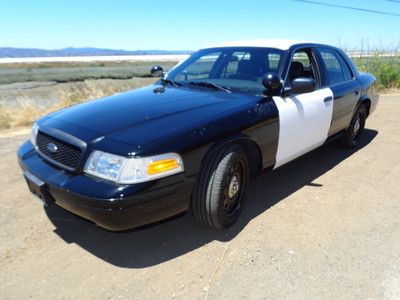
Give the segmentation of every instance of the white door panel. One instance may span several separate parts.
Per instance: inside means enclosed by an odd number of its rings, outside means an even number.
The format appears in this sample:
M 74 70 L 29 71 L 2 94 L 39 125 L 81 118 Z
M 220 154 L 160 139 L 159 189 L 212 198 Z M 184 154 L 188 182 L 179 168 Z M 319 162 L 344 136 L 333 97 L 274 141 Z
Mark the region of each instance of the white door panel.
M 328 136 L 328 132 L 332 119 L 333 101 L 324 102 L 324 98 L 333 97 L 333 92 L 328 88 L 324 88 L 313 92 L 285 98 L 277 97 L 273 98 L 277 106 L 279 113 L 279 137 L 275 168 L 276 168 L 290 161 L 323 144 Z

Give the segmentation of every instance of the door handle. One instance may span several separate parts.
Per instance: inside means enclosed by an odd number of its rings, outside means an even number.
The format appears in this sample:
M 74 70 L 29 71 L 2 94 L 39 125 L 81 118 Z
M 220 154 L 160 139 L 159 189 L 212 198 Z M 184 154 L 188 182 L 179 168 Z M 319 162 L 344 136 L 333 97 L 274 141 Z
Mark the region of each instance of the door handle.
M 329 97 L 324 98 L 324 102 L 328 102 L 333 100 L 333 97 L 331 96 L 327 96 Z
M 356 89 L 353 93 L 356 95 L 360 94 L 359 93 L 358 89 L 357 91 Z

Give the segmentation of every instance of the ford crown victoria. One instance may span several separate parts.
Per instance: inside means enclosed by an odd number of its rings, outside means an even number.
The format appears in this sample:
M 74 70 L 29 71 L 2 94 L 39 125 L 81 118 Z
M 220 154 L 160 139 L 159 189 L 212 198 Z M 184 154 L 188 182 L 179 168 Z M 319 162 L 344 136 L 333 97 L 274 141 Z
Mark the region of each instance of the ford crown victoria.
M 235 223 L 244 207 L 249 180 L 261 172 L 273 170 L 337 137 L 344 147 L 355 148 L 362 136 L 366 120 L 376 107 L 378 98 L 375 88 L 376 79 L 371 74 L 361 74 L 346 53 L 340 49 L 323 44 L 277 40 L 260 40 L 216 45 L 199 50 L 166 73 L 159 65 L 152 68 L 152 75 L 162 77 L 156 83 L 147 87 L 70 107 L 43 117 L 33 125 L 31 140 L 24 143 L 18 151 L 19 162 L 30 191 L 48 205 L 54 204 L 110 230 L 124 230 L 155 222 L 191 210 L 196 220 L 212 228 L 226 228 Z

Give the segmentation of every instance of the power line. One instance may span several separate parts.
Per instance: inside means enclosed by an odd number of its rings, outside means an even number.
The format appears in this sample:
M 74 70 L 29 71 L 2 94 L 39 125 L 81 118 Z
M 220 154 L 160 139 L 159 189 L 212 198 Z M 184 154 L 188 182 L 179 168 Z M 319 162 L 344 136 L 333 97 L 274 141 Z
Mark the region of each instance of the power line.
M 325 3 L 316 1 L 308 0 L 290 0 L 298 2 L 316 5 L 333 7 L 346 9 L 364 12 L 372 13 L 391 16 L 400 17 L 400 13 L 393 13 L 375 10 L 369 9 L 360 8 L 349 6 L 334 4 Z M 392 0 L 386 0 L 393 2 L 400 3 L 400 1 Z

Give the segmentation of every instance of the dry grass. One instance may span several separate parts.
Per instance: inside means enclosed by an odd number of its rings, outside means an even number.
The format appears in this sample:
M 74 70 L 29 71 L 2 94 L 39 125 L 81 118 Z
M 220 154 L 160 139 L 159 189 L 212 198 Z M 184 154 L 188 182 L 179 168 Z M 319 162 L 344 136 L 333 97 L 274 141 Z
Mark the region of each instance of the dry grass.
M 28 126 L 32 124 L 37 118 L 41 116 L 43 112 L 32 105 L 23 103 L 18 109 L 18 116 L 17 118 L 13 117 L 13 122 L 9 125 L 16 126 Z M 16 116 L 15 112 L 12 116 Z
M 18 98 L 17 104 L 12 106 L 10 105 L 0 104 L 0 129 L 6 129 L 29 126 L 33 124 L 33 122 L 44 115 L 57 110 L 84 102 L 85 101 L 102 97 L 144 86 L 154 82 L 154 79 L 142 79 L 134 80 L 124 81 L 105 80 L 100 85 L 98 81 L 84 81 L 71 84 L 63 84 L 59 94 L 59 100 L 48 106 L 41 106 L 30 99 L 29 95 L 26 94 Z
M 0 129 L 6 129 L 18 127 L 24 127 L 32 125 L 34 121 L 38 118 L 53 110 L 51 109 L 41 109 L 29 103 L 22 102 L 20 106 L 14 108 L 3 105 L 0 106 Z
M 0 129 L 6 129 L 10 128 L 13 120 L 12 115 L 9 109 L 5 106 L 0 104 Z

